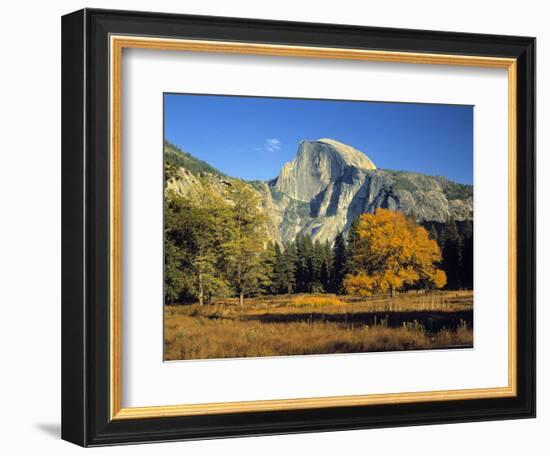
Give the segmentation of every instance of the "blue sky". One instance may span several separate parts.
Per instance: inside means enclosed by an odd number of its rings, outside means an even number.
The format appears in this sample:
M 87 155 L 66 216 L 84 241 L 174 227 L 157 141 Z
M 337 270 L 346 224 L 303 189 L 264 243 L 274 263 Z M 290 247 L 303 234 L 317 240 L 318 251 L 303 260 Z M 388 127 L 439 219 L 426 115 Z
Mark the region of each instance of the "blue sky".
M 165 94 L 165 139 L 231 176 L 249 180 L 258 179 L 266 180 L 277 176 L 283 164 L 295 156 L 300 141 L 331 138 L 350 145 L 363 152 L 380 168 L 411 171 L 444 176 L 457 182 L 473 184 L 473 106 L 294 99 L 175 94 Z

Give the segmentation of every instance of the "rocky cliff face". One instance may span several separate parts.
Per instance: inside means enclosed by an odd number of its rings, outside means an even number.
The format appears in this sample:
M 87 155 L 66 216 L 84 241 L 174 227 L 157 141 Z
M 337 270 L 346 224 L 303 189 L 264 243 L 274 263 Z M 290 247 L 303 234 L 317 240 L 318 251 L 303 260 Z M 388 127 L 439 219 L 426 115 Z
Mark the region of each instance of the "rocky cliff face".
M 363 153 L 349 146 L 330 139 L 322 139 L 315 141 L 301 141 L 295 159 L 284 165 L 278 177 L 268 182 L 250 182 L 251 187 L 260 194 L 263 209 L 268 215 L 270 237 L 280 243 L 292 240 L 299 234 L 310 234 L 314 240 L 332 241 L 339 232 L 347 230 L 353 219 L 363 213 L 372 213 L 378 208 L 388 208 L 414 215 L 419 222 L 430 221 L 443 223 L 451 217 L 459 221 L 473 218 L 473 187 L 455 183 L 444 178 L 400 171 L 377 169 L 373 162 Z M 190 156 L 186 153 L 187 162 L 175 164 L 177 170 L 167 182 L 167 188 L 192 196 L 194 192 L 200 191 L 201 180 L 196 177 L 197 173 L 221 190 L 233 181 L 202 162 L 198 161 L 201 170 L 197 172 L 197 166 L 189 164 Z M 166 157 L 175 152 L 165 150 Z
M 297 154 L 293 160 L 283 166 L 278 177 L 272 183 L 275 189 L 297 200 L 309 202 L 330 184 L 343 176 L 348 168 L 371 169 L 377 169 L 366 155 L 351 147 L 334 140 L 324 138 L 316 141 L 302 141 L 299 146 Z

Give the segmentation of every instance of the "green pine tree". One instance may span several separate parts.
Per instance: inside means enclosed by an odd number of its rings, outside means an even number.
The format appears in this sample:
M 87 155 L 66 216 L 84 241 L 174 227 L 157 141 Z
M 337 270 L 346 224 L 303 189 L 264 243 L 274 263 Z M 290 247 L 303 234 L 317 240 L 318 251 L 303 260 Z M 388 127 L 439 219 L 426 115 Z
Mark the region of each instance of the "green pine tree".
M 345 267 L 346 273 L 353 273 L 357 272 L 357 266 L 354 261 L 354 252 L 356 251 L 356 247 L 360 240 L 359 229 L 360 222 L 360 218 L 356 217 L 352 222 L 348 233 L 346 245 L 345 254 L 347 262 Z
M 262 284 L 269 272 L 263 262 L 263 245 L 267 242 L 266 217 L 261 211 L 259 196 L 244 183 L 237 180 L 229 189 L 228 196 L 232 202 L 230 223 L 228 228 L 230 232 L 230 238 L 222 247 L 223 252 L 227 267 L 227 275 L 232 286 L 239 298 L 239 306 L 244 306 L 244 297 L 256 294 L 260 292 Z
M 273 269 L 272 282 L 270 290 L 272 294 L 277 294 L 286 292 L 286 260 L 280 247 L 278 243 L 274 243 L 274 255 L 275 257 Z
M 461 285 L 460 280 L 461 248 L 462 249 L 460 236 L 454 219 L 450 219 L 445 225 L 441 234 L 442 254 L 443 259 L 442 263 L 442 267 L 446 274 L 447 278 L 447 289 L 459 289 Z
M 200 306 L 209 301 L 210 297 L 214 295 L 225 295 L 228 291 L 228 285 L 223 273 L 223 261 L 220 253 L 222 244 L 226 241 L 226 228 L 229 218 L 230 206 L 208 186 L 204 184 L 202 193 L 198 198 L 191 199 L 170 193 L 166 196 L 165 205 L 165 302 L 173 302 L 177 300 L 198 300 Z
M 333 250 L 333 256 L 330 291 L 337 293 L 343 293 L 343 280 L 348 271 L 349 264 L 346 240 L 343 233 L 339 233 L 335 238 Z
M 461 285 L 468 289 L 473 289 L 474 244 L 474 240 L 473 225 L 472 221 L 464 221 L 463 234 L 460 271 L 461 271 Z
M 296 245 L 293 241 L 289 243 L 285 244 L 285 247 L 283 255 L 283 263 L 284 267 L 283 272 L 281 277 L 282 281 L 282 287 L 285 293 L 291 294 L 296 291 L 296 264 L 298 260 Z

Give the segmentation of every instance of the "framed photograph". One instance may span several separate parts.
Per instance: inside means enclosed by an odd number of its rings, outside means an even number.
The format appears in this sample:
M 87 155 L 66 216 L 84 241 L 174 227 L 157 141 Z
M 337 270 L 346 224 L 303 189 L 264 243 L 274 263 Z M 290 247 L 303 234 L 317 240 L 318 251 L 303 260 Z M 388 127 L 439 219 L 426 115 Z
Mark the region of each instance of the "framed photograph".
M 62 261 L 62 438 L 83 446 L 535 417 L 535 38 L 87 9 L 64 16 L 62 22 Z

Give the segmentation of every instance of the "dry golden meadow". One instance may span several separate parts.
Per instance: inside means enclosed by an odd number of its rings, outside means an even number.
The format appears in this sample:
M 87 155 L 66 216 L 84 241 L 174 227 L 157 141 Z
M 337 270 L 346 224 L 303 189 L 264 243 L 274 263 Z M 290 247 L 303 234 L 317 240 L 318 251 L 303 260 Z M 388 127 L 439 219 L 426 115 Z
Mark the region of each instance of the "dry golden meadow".
M 269 296 L 247 299 L 243 308 L 239 307 L 237 298 L 217 300 L 213 305 L 165 305 L 164 324 L 165 328 L 165 360 L 173 360 L 326 354 L 452 348 L 467 348 L 473 346 L 473 293 L 469 291 L 439 291 L 427 294 L 402 294 L 392 298 L 388 296 L 358 297 L 319 294 L 287 295 Z

